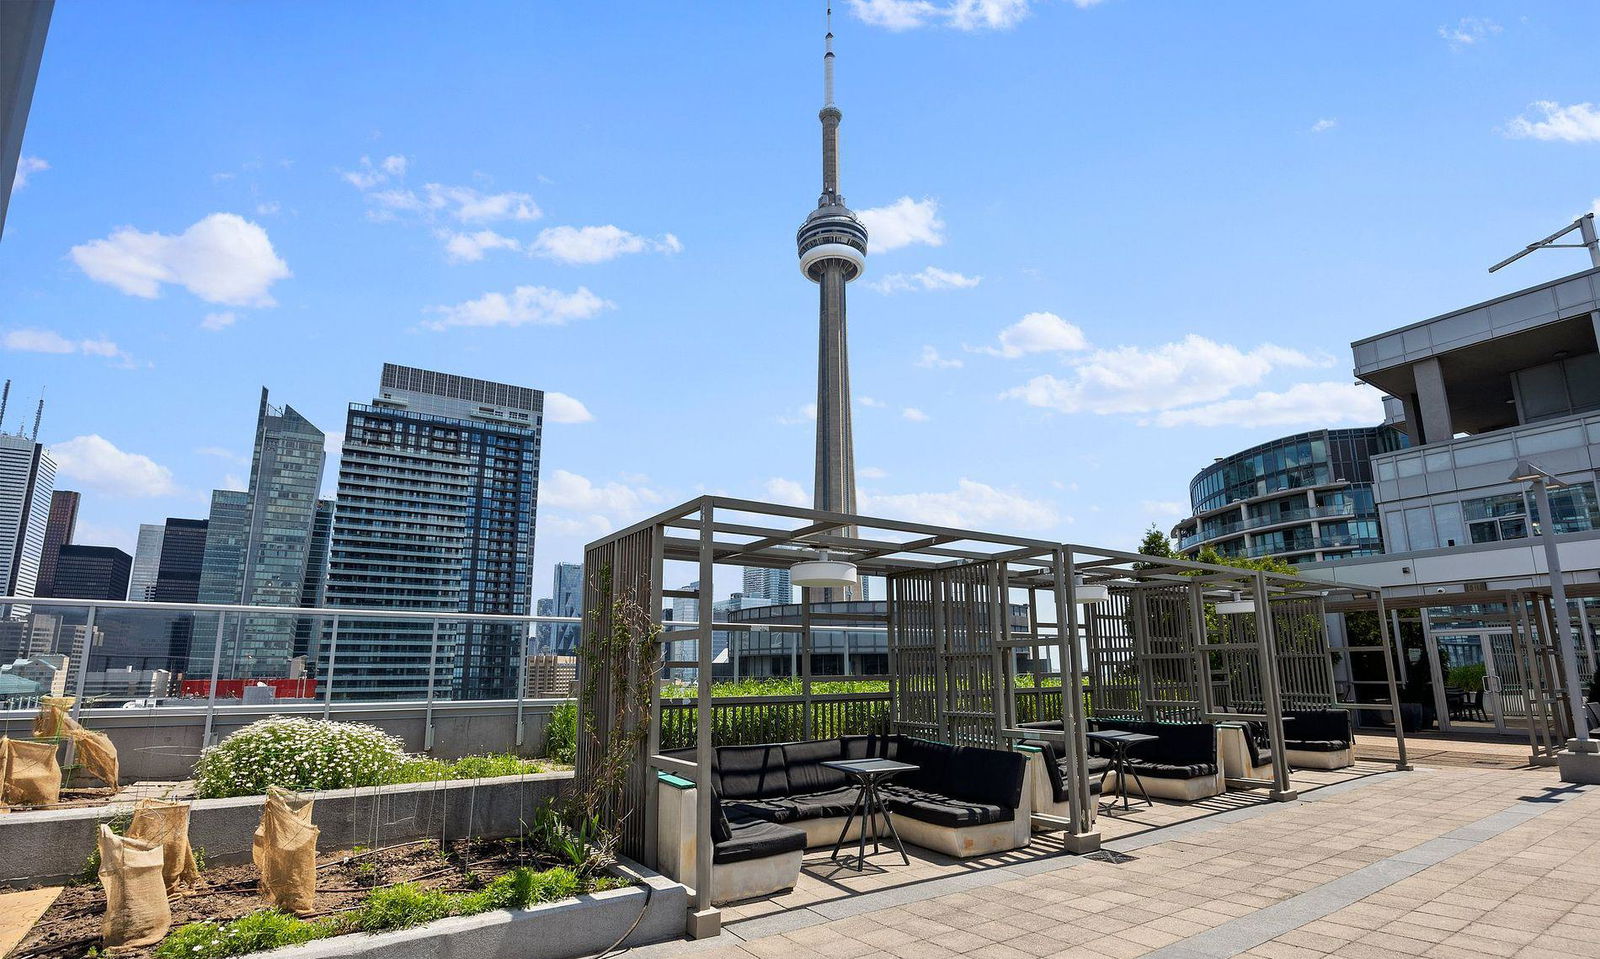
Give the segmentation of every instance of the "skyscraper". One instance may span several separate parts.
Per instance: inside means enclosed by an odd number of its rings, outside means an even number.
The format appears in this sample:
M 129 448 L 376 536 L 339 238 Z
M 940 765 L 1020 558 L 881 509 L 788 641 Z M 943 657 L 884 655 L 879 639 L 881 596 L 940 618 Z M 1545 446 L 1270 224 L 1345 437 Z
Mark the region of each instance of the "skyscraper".
M 56 471 L 55 462 L 47 450 L 33 439 L 22 434 L 0 434 L 0 586 L 7 596 L 34 596 L 43 552 Z M 11 616 L 26 616 L 28 609 L 20 606 L 10 608 Z
M 846 285 L 864 271 L 868 234 L 839 191 L 838 132 L 842 114 L 833 100 L 834 62 L 831 28 L 826 37 L 824 61 L 824 105 L 818 116 L 822 125 L 822 189 L 817 205 L 796 234 L 801 272 L 819 286 L 819 345 L 814 501 L 816 509 L 844 513 L 855 513 L 856 497 L 846 319 Z M 857 599 L 859 589 L 823 590 L 822 601 Z
M 156 582 L 152 590 L 153 601 L 171 603 L 197 603 L 206 545 L 209 521 L 204 519 L 168 518 L 164 528 L 158 557 Z M 172 616 L 166 627 L 168 660 L 175 672 L 187 669 L 194 631 L 193 617 L 186 615 Z
M 157 580 L 159 573 L 162 544 L 165 527 L 159 524 L 141 524 L 130 574 L 128 600 L 148 602 L 154 600 Z
M 574 563 L 556 563 L 554 569 L 552 615 L 566 617 L 582 617 L 583 575 L 583 565 Z M 577 649 L 582 631 L 581 624 L 554 624 L 553 641 L 557 654 L 569 655 Z
M 273 607 L 297 607 L 302 605 L 318 514 L 326 435 L 290 406 L 272 407 L 267 389 L 261 389 L 248 490 L 243 492 L 215 490 L 199 596 L 201 602 Z M 224 667 L 229 678 L 267 678 L 285 676 L 301 629 L 296 619 L 278 614 L 236 616 L 223 637 Z M 193 651 L 191 670 L 210 669 L 209 655 L 203 643 Z
M 743 572 L 743 596 L 764 599 L 775 605 L 782 605 L 794 602 L 790 571 L 786 569 L 772 569 L 756 567 L 744 567 Z
M 349 406 L 325 589 L 327 606 L 526 615 L 529 610 L 543 397 L 538 390 L 385 363 L 377 399 Z M 341 619 L 335 657 L 335 696 L 354 698 L 414 698 L 427 694 L 431 630 L 424 622 Z M 472 699 L 515 697 L 524 640 L 521 627 L 496 625 L 441 627 L 436 694 Z
M 116 547 L 67 544 L 60 548 L 53 595 L 57 597 L 108 600 L 119 600 L 127 595 L 133 557 Z
M 58 555 L 61 547 L 72 543 L 80 500 L 80 493 L 68 490 L 55 490 L 50 497 L 50 506 L 35 596 L 50 597 L 59 595 L 54 590 Z

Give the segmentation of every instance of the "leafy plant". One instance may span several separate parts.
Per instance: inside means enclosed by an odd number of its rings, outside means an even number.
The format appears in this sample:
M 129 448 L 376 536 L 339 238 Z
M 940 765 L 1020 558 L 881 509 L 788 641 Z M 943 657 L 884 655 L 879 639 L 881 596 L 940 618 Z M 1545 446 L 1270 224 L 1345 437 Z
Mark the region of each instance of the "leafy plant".
M 447 762 L 428 757 L 410 757 L 383 780 L 385 784 L 428 782 L 447 780 L 478 779 L 528 774 L 546 771 L 546 767 L 536 760 L 524 758 L 511 753 L 500 753 L 487 755 L 463 757 L 452 762 Z
M 413 883 L 402 883 L 389 887 L 376 890 L 350 915 L 350 922 L 355 928 L 370 932 L 409 928 L 461 913 L 462 897 L 435 890 L 425 890 Z
M 1486 672 L 1486 665 L 1482 663 L 1451 667 L 1447 674 L 1447 685 L 1469 692 L 1478 692 L 1483 690 L 1483 685 Z
M 338 934 L 344 930 L 336 919 L 303 920 L 275 909 L 255 912 L 227 923 L 204 921 L 186 924 L 173 932 L 157 946 L 154 952 L 155 959 L 221 959 L 304 943 Z
M 559 705 L 552 710 L 546 729 L 545 754 L 555 762 L 570 765 L 575 762 L 576 754 L 577 724 L 577 703 L 567 702 Z

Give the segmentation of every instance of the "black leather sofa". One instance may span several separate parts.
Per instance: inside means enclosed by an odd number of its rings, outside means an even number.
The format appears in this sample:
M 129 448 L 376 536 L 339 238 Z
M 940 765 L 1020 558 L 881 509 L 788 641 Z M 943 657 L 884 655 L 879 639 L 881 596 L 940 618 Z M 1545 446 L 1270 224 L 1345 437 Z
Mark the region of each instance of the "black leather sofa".
M 1305 768 L 1334 769 L 1353 764 L 1353 736 L 1350 711 L 1336 708 L 1317 710 L 1285 710 L 1284 715 L 1285 753 L 1289 765 Z
M 1111 718 L 1091 717 L 1088 722 L 1089 730 L 1121 730 L 1158 736 L 1158 741 L 1131 746 L 1128 753 L 1129 771 L 1137 774 L 1146 792 L 1151 796 L 1187 801 L 1220 794 L 1224 789 L 1216 729 L 1211 723 L 1157 723 Z M 1111 754 L 1107 747 L 1089 740 L 1089 766 L 1091 774 L 1103 777 L 1109 785 Z M 1021 724 L 1021 728 L 1061 730 L 1062 725 L 1058 720 Z M 1139 785 L 1129 782 L 1128 787 L 1137 793 Z

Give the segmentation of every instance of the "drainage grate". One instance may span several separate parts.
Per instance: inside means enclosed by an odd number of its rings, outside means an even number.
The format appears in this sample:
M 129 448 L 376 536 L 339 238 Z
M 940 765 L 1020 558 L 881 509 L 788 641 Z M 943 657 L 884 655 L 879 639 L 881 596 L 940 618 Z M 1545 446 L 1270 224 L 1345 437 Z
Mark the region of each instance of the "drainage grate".
M 1101 849 L 1095 852 L 1088 854 L 1083 858 L 1093 861 L 1104 862 L 1110 864 L 1121 864 L 1136 860 L 1136 856 L 1107 849 Z

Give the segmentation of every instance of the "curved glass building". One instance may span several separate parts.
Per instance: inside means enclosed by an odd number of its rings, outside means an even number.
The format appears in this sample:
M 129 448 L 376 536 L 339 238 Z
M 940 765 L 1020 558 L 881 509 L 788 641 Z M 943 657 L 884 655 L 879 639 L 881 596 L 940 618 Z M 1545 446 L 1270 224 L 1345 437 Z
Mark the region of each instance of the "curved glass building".
M 1406 446 L 1405 434 L 1390 424 L 1377 427 L 1312 431 L 1282 438 L 1221 458 L 1195 476 L 1190 485 L 1191 515 L 1172 530 L 1181 553 L 1192 556 L 1208 545 L 1224 556 L 1277 557 L 1293 563 L 1314 562 L 1383 552 L 1373 488 L 1371 456 Z

